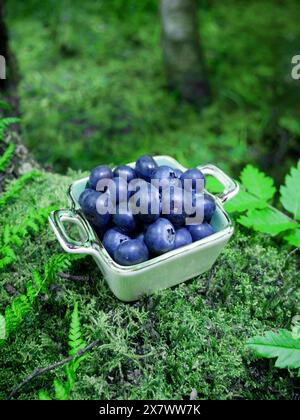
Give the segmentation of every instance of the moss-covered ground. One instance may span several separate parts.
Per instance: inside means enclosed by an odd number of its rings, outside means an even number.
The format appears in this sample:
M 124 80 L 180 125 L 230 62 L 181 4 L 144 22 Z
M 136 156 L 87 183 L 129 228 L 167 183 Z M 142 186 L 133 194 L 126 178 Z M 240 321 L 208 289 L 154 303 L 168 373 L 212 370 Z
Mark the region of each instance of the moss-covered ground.
M 95 348 L 81 365 L 72 399 L 188 398 L 193 389 L 197 390 L 199 398 L 234 399 L 290 399 L 299 397 L 299 380 L 294 373 L 274 368 L 274 361 L 257 360 L 245 347 L 246 338 L 273 328 L 289 327 L 291 318 L 299 312 L 299 273 L 295 256 L 286 248 L 265 237 L 237 229 L 236 234 L 210 271 L 190 281 L 131 304 L 122 303 L 114 297 L 103 280 L 93 260 L 89 257 L 73 262 L 70 274 L 88 276 L 86 281 L 65 280 L 58 276 L 47 292 L 41 295 L 23 324 L 0 349 L 0 398 L 5 398 L 16 384 L 38 367 L 44 367 L 67 356 L 67 340 L 71 311 L 76 301 L 79 305 L 84 338 L 88 343 L 100 339 L 100 346 Z M 35 268 L 41 271 L 51 256 L 62 251 L 48 225 L 40 233 L 29 238 L 18 252 L 18 260 L 0 274 L 0 311 L 13 299 L 12 293 L 22 293 Z M 60 207 L 66 207 L 66 189 L 70 182 L 83 174 L 71 172 L 66 176 L 47 174 L 25 186 L 19 197 L 0 212 L 0 225 L 21 224 L 29 209 L 43 207 L 54 204 Z M 51 393 L 53 378 L 64 378 L 64 368 L 59 368 L 36 379 L 23 388 L 17 399 L 37 398 L 38 390 L 44 388 Z M 101 349 L 101 344 L 109 344 L 109 348 Z M 13 292 L 8 285 L 17 289 Z

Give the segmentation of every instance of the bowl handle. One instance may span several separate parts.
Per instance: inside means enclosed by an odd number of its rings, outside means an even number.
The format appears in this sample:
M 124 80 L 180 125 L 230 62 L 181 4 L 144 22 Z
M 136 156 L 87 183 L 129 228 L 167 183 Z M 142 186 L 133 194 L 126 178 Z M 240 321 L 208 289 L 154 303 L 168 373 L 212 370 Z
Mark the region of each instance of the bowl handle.
M 97 251 L 95 247 L 97 240 L 95 235 L 92 229 L 87 221 L 78 213 L 73 210 L 64 209 L 51 212 L 49 219 L 52 228 L 59 242 L 64 250 L 69 253 L 78 254 L 87 254 L 96 255 Z M 80 242 L 71 238 L 67 233 L 64 226 L 64 222 L 72 223 L 77 225 L 79 229 L 80 235 L 82 239 Z
M 237 194 L 239 190 L 239 186 L 238 183 L 231 178 L 222 171 L 222 170 L 215 166 L 211 164 L 208 164 L 203 166 L 199 166 L 198 169 L 205 175 L 210 175 L 216 178 L 224 187 L 224 189 L 222 193 L 217 194 L 217 197 L 221 200 L 222 204 L 231 199 Z

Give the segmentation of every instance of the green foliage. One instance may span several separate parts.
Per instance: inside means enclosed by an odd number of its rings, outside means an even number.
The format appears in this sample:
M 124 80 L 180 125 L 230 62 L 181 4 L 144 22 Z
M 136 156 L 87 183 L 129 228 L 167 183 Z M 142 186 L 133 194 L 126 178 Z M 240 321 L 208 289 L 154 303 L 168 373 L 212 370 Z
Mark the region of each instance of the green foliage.
M 0 270 L 16 261 L 17 257 L 14 248 L 19 248 L 24 244 L 24 240 L 32 233 L 36 235 L 39 233 L 41 228 L 44 227 L 48 219 L 49 213 L 57 207 L 55 206 L 50 206 L 45 208 L 41 208 L 37 210 L 33 209 L 27 214 L 19 225 L 12 225 L 6 224 L 3 230 L 2 238 L 1 236 L 0 241 Z
M 3 154 L 0 158 L 0 171 L 5 171 L 6 168 L 15 150 L 15 145 L 12 143 L 10 143 Z
M 300 220 L 300 159 L 298 162 L 297 168 L 291 168 L 291 174 L 286 176 L 285 185 L 280 188 L 281 197 L 280 199 L 283 206 L 287 211 L 291 213 L 296 220 Z
M 87 0 L 83 4 L 66 0 L 55 2 L 45 0 L 42 7 L 36 7 L 36 0 L 31 0 L 21 3 L 17 0 L 8 0 L 7 10 L 9 26 L 11 30 L 11 46 L 16 55 L 22 76 L 19 87 L 20 101 L 27 143 L 41 162 L 53 164 L 54 169 L 64 173 L 67 167 L 86 170 L 103 162 L 119 164 L 132 161 L 142 153 L 170 154 L 189 166 L 210 162 L 236 174 L 247 162 L 268 164 L 274 160 L 274 145 L 280 149 L 271 170 L 279 179 L 294 162 L 299 140 L 299 85 L 290 79 L 290 60 L 297 50 L 300 33 L 297 0 L 287 0 L 284 8 L 281 3 L 268 0 L 251 0 L 247 2 L 247 14 L 241 1 L 231 0 L 224 2 L 199 2 L 199 15 L 202 45 L 213 95 L 212 103 L 201 114 L 190 106 L 179 104 L 176 96 L 168 92 L 160 41 L 161 32 L 157 0 L 138 1 L 130 0 L 99 1 Z
M 251 228 L 259 232 L 266 233 L 275 236 L 284 233 L 283 238 L 291 245 L 300 246 L 300 231 L 299 224 L 280 211 L 270 205 L 270 200 L 272 200 L 276 192 L 273 180 L 251 165 L 247 165 L 247 167 L 242 171 L 241 176 L 240 192 L 236 197 L 225 205 L 228 212 L 244 213 L 236 219 L 239 223 L 246 227 Z M 291 168 L 291 175 L 286 177 L 286 184 L 280 187 L 281 195 L 280 200 L 283 206 L 294 215 L 297 220 L 300 203 L 300 159 L 297 168 Z
M 264 336 L 255 336 L 247 341 L 247 345 L 250 349 L 254 350 L 257 356 L 268 358 L 276 358 L 275 367 L 282 368 L 290 368 L 290 369 L 300 368 L 300 324 L 296 320 L 292 332 L 284 329 L 279 329 L 278 332 L 267 331 Z M 299 369 L 298 375 L 300 378 L 300 369 Z
M 12 200 L 17 198 L 19 193 L 26 183 L 30 181 L 34 180 L 40 177 L 41 173 L 35 170 L 33 170 L 23 175 L 15 181 L 14 181 L 10 187 L 0 198 L 0 209 L 4 207 L 6 204 Z
M 4 139 L 4 136 L 5 132 L 10 125 L 20 122 L 18 118 L 9 117 L 7 118 L 0 118 L 0 141 Z
M 81 363 L 86 357 L 86 355 L 76 356 L 79 351 L 84 349 L 87 345 L 82 337 L 79 315 L 78 310 L 78 305 L 76 302 L 73 312 L 71 316 L 71 323 L 68 337 L 69 339 L 69 355 L 73 356 L 72 360 L 67 363 L 65 367 L 66 378 L 65 382 L 62 382 L 56 379 L 55 379 L 53 383 L 55 392 L 55 399 L 60 400 L 67 400 L 70 398 L 70 394 L 75 384 L 76 380 L 76 373 Z M 44 400 L 48 400 L 52 399 L 44 389 L 39 392 L 39 399 Z
M 12 303 L 5 308 L 5 337 L 0 341 L 0 345 L 4 344 L 4 340 L 7 340 L 10 335 L 17 330 L 31 310 L 36 299 L 41 292 L 45 292 L 48 286 L 54 279 L 57 272 L 67 269 L 70 264 L 70 256 L 62 254 L 60 255 L 53 256 L 45 266 L 43 277 L 35 270 L 32 275 L 32 280 L 27 283 L 26 289 L 26 293 L 18 296 L 13 299 Z

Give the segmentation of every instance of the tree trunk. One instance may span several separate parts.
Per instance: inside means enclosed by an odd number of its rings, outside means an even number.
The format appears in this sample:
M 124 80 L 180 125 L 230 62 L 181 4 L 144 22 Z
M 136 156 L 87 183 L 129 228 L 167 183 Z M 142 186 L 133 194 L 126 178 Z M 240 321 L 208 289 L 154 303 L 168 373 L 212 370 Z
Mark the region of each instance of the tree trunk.
M 197 18 L 197 9 L 195 0 L 161 0 L 160 12 L 163 31 L 162 32 L 162 44 L 168 80 L 169 87 L 178 92 L 183 99 L 194 103 L 199 106 L 203 106 L 208 102 L 209 92 L 200 45 Z
M 4 14 L 4 0 L 0 0 L 0 55 L 4 57 L 6 62 L 6 79 L 0 79 L 0 91 L 7 101 L 11 103 L 15 113 L 19 113 L 17 96 L 16 89 L 18 81 L 18 73 L 15 58 L 11 51 L 9 47 L 9 40 L 7 28 L 5 23 Z

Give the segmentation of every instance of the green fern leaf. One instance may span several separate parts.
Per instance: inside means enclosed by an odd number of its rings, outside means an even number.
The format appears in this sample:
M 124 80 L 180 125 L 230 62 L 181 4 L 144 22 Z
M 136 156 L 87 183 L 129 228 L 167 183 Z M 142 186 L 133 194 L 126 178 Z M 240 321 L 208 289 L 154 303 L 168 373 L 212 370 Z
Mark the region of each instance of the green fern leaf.
M 269 208 L 264 209 L 248 211 L 247 215 L 243 215 L 239 217 L 238 222 L 243 225 L 249 228 L 253 228 L 255 230 L 260 232 L 269 234 L 273 236 L 287 230 L 295 229 L 297 228 L 297 224 L 293 222 L 281 212 L 275 209 Z
M 275 366 L 279 368 L 300 368 L 300 339 L 294 339 L 291 332 L 287 330 L 281 329 L 276 333 L 271 331 L 266 332 L 264 336 L 257 336 L 248 340 L 247 342 L 247 346 L 255 351 L 258 356 L 269 358 L 277 358 Z
M 80 322 L 78 310 L 78 305 L 76 302 L 71 318 L 71 322 L 69 334 L 68 339 L 69 337 L 69 341 L 68 343 L 70 347 L 69 354 L 70 355 L 75 355 L 79 350 L 83 349 L 86 345 L 86 344 L 82 338 L 82 336 Z
M 241 174 L 241 179 L 242 183 L 248 192 L 252 194 L 261 200 L 262 200 L 267 202 L 273 198 L 276 191 L 273 180 L 262 172 L 261 172 L 256 168 L 251 165 L 247 165 L 244 169 Z
M 48 393 L 47 393 L 43 390 L 42 389 L 39 393 L 39 400 L 52 400 L 52 399 Z
M 285 185 L 281 186 L 280 191 L 281 196 L 280 200 L 284 208 L 292 214 L 296 220 L 300 220 L 300 159 L 296 168 L 291 168 L 291 172 L 289 176 L 288 174 L 285 179 Z
M 290 245 L 295 246 L 300 246 L 300 228 L 299 228 L 284 236 L 284 238 Z
M 0 162 L 0 171 L 5 171 L 6 168 L 9 162 L 10 161 L 15 149 L 15 145 L 12 143 L 10 143 L 2 156 L 1 155 Z
M 68 393 L 61 381 L 55 380 L 54 379 L 55 397 L 58 400 L 67 400 L 68 398 Z

